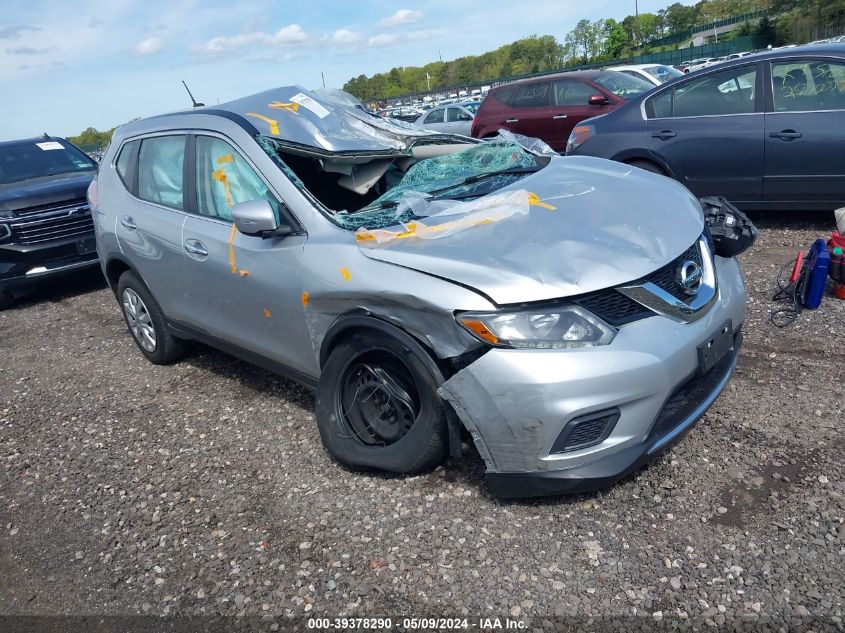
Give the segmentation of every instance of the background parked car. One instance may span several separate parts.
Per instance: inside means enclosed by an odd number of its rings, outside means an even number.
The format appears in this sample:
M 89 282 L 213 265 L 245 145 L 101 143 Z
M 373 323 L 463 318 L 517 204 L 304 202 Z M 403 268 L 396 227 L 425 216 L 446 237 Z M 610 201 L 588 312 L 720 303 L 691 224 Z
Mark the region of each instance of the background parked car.
M 709 58 L 705 59 L 701 59 L 692 61 L 687 66 L 684 71 L 687 74 L 703 69 L 716 64 L 720 61 L 718 58 Z
M 575 128 L 568 144 L 568 153 L 614 159 L 674 177 L 699 196 L 723 195 L 744 209 L 829 209 L 845 206 L 845 45 L 828 44 L 819 46 L 784 49 L 731 62 L 676 80 L 612 113 L 587 121 Z
M 474 104 L 454 104 L 446 106 L 440 106 L 433 108 L 419 117 L 416 121 L 417 125 L 423 128 L 445 133 L 458 134 L 466 136 L 470 135 L 472 123 L 478 106 Z
M 476 114 L 472 127 L 472 137 L 485 138 L 495 136 L 501 127 L 528 136 L 542 139 L 557 151 L 564 151 L 568 137 L 574 126 L 585 119 L 614 110 L 630 100 L 649 91 L 655 86 L 641 79 L 613 71 L 584 71 L 557 74 L 503 85 L 491 90 Z
M 37 138 L 0 142 L 0 309 L 11 304 L 13 291 L 45 278 L 96 265 L 97 259 L 90 208 L 85 198 L 86 191 L 97 170 L 97 163 L 80 150 L 64 139 L 45 135 Z
M 654 85 L 659 86 L 673 79 L 683 76 L 684 73 L 673 67 L 660 64 L 641 64 L 637 65 L 633 65 L 617 66 L 608 68 L 605 70 L 620 72 L 642 79 Z

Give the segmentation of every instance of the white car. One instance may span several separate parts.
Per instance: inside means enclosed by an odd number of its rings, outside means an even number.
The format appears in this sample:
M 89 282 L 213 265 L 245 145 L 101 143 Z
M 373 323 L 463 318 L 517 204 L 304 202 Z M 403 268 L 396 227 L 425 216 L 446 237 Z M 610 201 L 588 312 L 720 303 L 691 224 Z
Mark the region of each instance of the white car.
M 710 58 L 702 60 L 698 60 L 691 62 L 684 72 L 688 74 L 717 64 L 724 60 L 718 58 Z
M 682 76 L 685 74 L 670 66 L 659 64 L 640 64 L 638 65 L 629 65 L 610 67 L 605 70 L 621 72 L 644 80 L 656 86 L 660 86 L 670 80 Z

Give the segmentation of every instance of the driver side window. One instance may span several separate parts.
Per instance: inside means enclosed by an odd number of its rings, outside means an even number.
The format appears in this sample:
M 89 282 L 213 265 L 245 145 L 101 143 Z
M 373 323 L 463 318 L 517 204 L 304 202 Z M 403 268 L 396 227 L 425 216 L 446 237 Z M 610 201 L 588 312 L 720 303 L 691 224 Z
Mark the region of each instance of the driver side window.
M 229 143 L 217 138 L 205 136 L 196 136 L 196 171 L 197 211 L 201 215 L 232 221 L 231 207 L 239 203 L 253 200 L 264 199 L 268 201 L 279 220 L 279 203 L 269 191 L 266 185 L 254 170 L 238 152 Z

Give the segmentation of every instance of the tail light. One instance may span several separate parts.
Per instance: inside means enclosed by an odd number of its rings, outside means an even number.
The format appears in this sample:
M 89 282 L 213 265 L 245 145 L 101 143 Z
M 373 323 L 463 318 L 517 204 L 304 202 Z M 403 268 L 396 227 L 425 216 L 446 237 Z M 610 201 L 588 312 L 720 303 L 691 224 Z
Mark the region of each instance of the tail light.
M 92 211 L 96 210 L 98 206 L 99 201 L 98 196 L 98 189 L 97 178 L 95 177 L 91 182 L 87 190 L 87 199 Z
M 583 125 L 581 126 L 576 126 L 571 133 L 567 142 L 566 153 L 569 154 L 595 135 L 595 128 L 591 125 Z

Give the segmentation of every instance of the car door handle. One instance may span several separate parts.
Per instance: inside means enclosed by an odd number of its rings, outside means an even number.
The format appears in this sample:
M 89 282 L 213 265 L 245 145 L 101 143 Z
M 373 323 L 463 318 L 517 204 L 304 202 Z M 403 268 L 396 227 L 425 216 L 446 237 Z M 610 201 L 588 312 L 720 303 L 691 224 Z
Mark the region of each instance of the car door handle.
M 770 138 L 777 138 L 784 141 L 789 141 L 797 139 L 802 137 L 801 133 L 791 129 L 787 129 L 779 132 L 772 132 L 769 134 Z
M 192 239 L 188 239 L 184 244 L 184 248 L 187 253 L 201 257 L 208 257 L 208 251 L 204 244 L 198 240 Z
M 555 115 L 551 118 L 554 120 L 558 120 L 567 119 L 568 117 L 568 115 L 562 114 L 558 115 Z
M 510 119 L 506 119 L 505 122 L 506 123 L 514 123 L 518 122 L 518 119 L 514 118 Z
M 652 134 L 652 138 L 658 138 L 662 140 L 668 140 L 669 138 L 673 138 L 677 136 L 677 133 L 669 130 L 666 130 Z
M 123 216 L 121 219 L 121 225 L 128 229 L 133 230 L 137 229 L 137 226 L 131 216 Z

